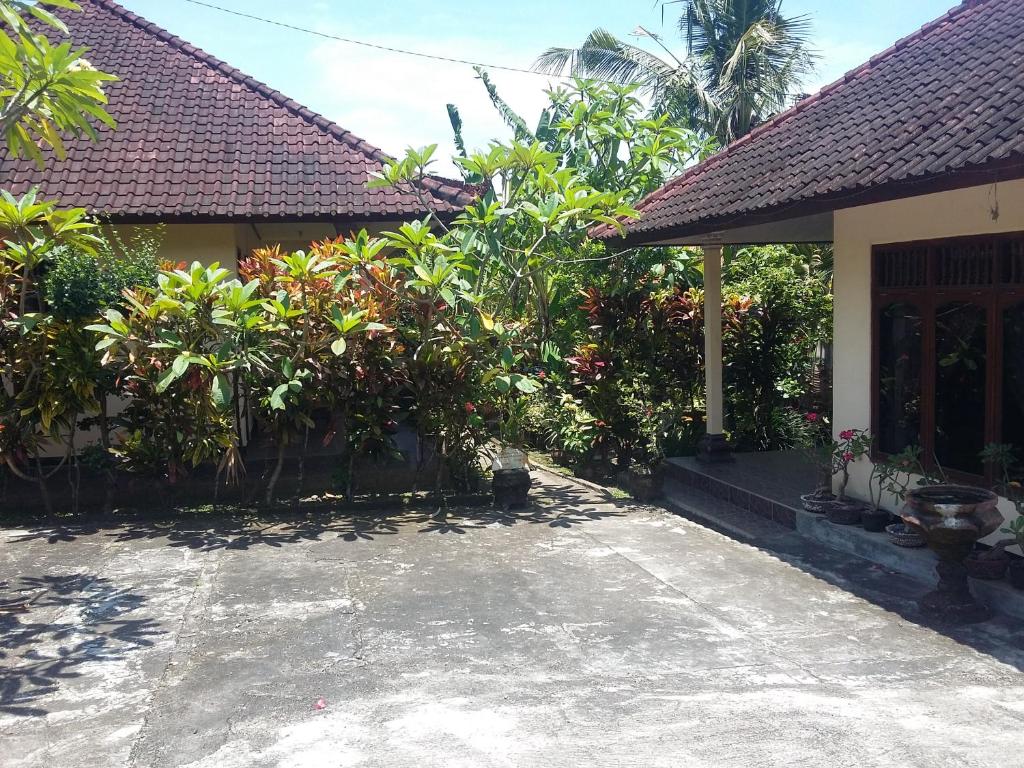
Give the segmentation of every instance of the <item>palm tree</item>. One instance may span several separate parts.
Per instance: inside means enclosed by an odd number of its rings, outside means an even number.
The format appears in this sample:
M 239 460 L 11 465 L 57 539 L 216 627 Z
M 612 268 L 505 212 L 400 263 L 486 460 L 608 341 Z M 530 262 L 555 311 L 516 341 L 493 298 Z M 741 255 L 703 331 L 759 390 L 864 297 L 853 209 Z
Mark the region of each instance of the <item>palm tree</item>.
M 621 40 L 603 29 L 595 29 L 579 48 L 550 48 L 538 57 L 534 69 L 553 75 L 568 71 L 573 75 L 622 83 L 639 83 L 651 98 L 652 108 L 717 138 L 723 145 L 741 136 L 786 107 L 805 76 L 813 69 L 815 55 L 809 47 L 810 23 L 808 16 L 784 17 L 780 11 L 782 0 L 666 0 L 662 6 L 680 3 L 684 6 L 677 26 L 686 44 L 686 57 L 678 58 L 658 35 L 638 26 L 635 34 L 652 40 L 663 52 L 666 58 Z

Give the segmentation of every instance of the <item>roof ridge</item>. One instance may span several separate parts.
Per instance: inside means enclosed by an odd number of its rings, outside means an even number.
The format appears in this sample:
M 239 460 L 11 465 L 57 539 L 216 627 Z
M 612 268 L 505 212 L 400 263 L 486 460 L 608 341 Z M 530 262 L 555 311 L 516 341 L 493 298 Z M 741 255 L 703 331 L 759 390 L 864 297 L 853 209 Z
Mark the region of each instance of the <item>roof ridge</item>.
M 120 17 L 132 25 L 218 72 L 286 110 L 316 128 L 341 141 L 373 161 L 383 164 L 393 160 L 387 153 L 323 116 L 306 107 L 277 90 L 165 29 L 157 24 L 131 11 L 112 0 L 80 0 L 80 2 L 90 3 Z M 446 202 L 462 205 L 457 197 L 468 192 L 458 181 L 440 176 L 432 175 L 422 179 L 423 185 L 431 192 L 445 198 Z
M 823 97 L 863 74 L 910 43 L 926 37 L 932 30 L 991 0 L 962 0 L 961 2 L 939 17 L 928 22 L 918 29 L 899 39 L 890 47 L 874 55 L 862 64 L 847 72 L 835 81 L 824 86 L 815 93 L 800 101 L 788 109 L 776 115 L 729 144 L 716 154 L 692 167 L 650 194 L 637 203 L 636 210 L 642 212 L 644 208 L 660 199 L 680 185 L 691 175 L 699 169 L 704 170 L 727 156 L 737 148 L 743 146 L 755 137 L 776 127 L 808 107 L 819 102 Z

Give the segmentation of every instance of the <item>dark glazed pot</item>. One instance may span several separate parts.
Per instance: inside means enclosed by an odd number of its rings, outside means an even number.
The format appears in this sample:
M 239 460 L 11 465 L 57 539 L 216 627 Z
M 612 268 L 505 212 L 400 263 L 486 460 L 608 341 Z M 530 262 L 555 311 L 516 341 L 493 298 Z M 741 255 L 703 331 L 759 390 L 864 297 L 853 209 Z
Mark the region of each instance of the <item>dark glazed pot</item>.
M 861 514 L 861 524 L 866 531 L 879 533 L 884 532 L 891 519 L 891 515 L 887 510 L 881 509 L 876 510 L 870 509 L 864 509 Z
M 1009 555 L 1003 552 L 988 556 L 983 556 L 990 553 L 974 551 L 965 559 L 964 563 L 969 577 L 982 580 L 999 580 L 1004 577 L 1010 562 Z
M 1016 558 L 1009 565 L 1008 571 L 1009 581 L 1013 587 L 1020 590 L 1024 590 L 1024 559 Z
M 919 603 L 922 611 L 940 620 L 953 623 L 971 623 L 986 620 L 990 614 L 987 608 L 976 601 L 969 590 L 967 566 L 963 563 L 971 553 L 976 542 L 998 529 L 1004 518 L 997 508 L 998 497 L 990 491 L 966 486 L 938 485 L 911 490 L 906 497 L 906 504 L 901 514 L 907 525 L 922 534 L 928 547 L 940 558 L 936 568 L 939 579 L 937 588 L 923 597 Z

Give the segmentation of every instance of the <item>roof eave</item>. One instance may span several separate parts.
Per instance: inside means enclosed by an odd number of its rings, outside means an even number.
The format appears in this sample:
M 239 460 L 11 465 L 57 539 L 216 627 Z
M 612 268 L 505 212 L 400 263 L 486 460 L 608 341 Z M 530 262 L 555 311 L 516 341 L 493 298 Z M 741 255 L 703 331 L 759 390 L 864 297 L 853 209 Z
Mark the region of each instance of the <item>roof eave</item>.
M 664 244 L 666 240 L 697 238 L 726 230 L 762 225 L 849 208 L 1024 178 L 1024 156 L 1016 155 L 1012 157 L 976 166 L 929 175 L 914 177 L 881 185 L 793 202 L 728 216 L 708 217 L 684 224 L 644 230 L 636 227 L 642 227 L 643 219 L 626 225 L 626 233 L 617 237 L 610 227 L 604 226 L 592 235 L 617 247 L 633 247 Z

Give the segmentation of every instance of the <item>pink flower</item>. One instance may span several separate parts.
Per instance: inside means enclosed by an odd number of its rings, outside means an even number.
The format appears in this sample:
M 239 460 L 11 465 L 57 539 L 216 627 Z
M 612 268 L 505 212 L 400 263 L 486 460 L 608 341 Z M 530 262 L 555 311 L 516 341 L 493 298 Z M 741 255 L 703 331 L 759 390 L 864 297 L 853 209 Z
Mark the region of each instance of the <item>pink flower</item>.
M 475 405 L 471 402 L 465 402 L 465 410 L 467 414 L 475 413 L 476 409 Z
M 840 438 L 843 440 L 851 440 L 854 436 L 854 430 L 846 430 L 840 433 Z
M 844 453 L 842 458 L 846 462 L 851 462 L 855 458 L 853 453 L 848 451 Z
M 324 698 L 321 698 L 313 704 L 313 709 L 318 711 L 326 708 L 327 704 Z
M 808 422 L 816 422 L 818 419 L 818 414 L 812 412 L 808 412 L 805 417 Z

